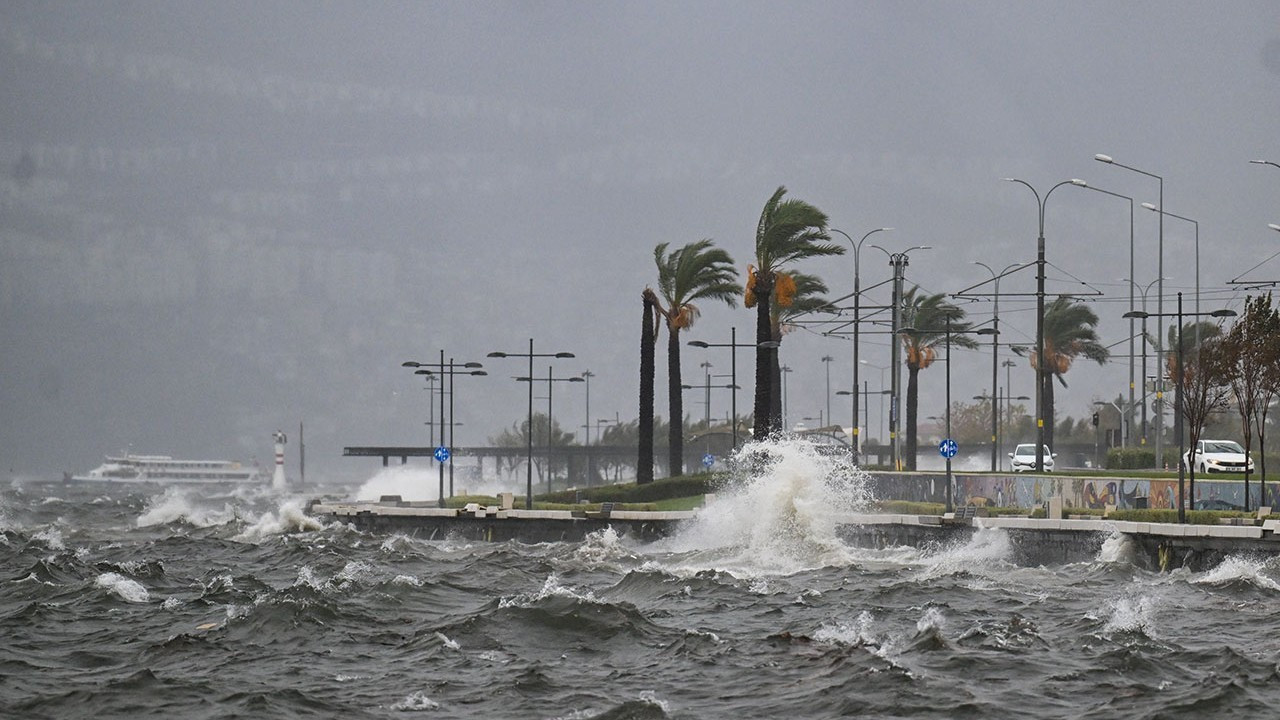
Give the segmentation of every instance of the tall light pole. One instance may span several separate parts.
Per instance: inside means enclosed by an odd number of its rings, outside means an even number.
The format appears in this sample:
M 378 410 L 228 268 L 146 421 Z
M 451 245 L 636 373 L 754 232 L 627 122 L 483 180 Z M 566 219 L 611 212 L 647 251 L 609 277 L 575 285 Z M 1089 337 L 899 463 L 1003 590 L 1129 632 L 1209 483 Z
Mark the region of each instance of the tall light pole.
M 909 253 L 915 250 L 930 250 L 932 246 L 915 246 L 894 254 L 879 245 L 871 245 L 887 254 L 893 272 L 891 344 L 891 400 L 889 428 L 892 462 L 895 470 L 902 470 L 897 427 L 900 416 L 900 402 L 901 344 L 898 337 L 902 319 L 903 284 L 905 269 L 909 264 Z
M 1135 310 L 1135 254 L 1134 231 L 1134 198 L 1090 185 L 1083 180 L 1073 180 L 1073 184 L 1079 187 L 1122 199 L 1127 200 L 1129 205 L 1130 224 L 1129 243 L 1129 311 Z M 1134 321 L 1131 317 L 1129 324 L 1129 394 L 1128 403 L 1131 415 L 1135 400 L 1135 376 Z M 1129 442 L 1129 432 L 1124 432 L 1123 444 L 1127 446 Z M 1122 428 L 1126 427 L 1129 423 L 1123 423 Z
M 1043 366 L 1046 362 L 1044 349 L 1045 287 L 1045 208 L 1050 195 L 1059 187 L 1073 183 L 1072 180 L 1061 181 L 1051 187 L 1042 198 L 1033 186 L 1025 181 L 1014 178 L 1004 178 L 1005 181 L 1019 183 L 1028 188 L 1035 196 L 1038 210 L 1037 269 L 1037 318 L 1036 341 L 1037 364 L 1041 366 L 1036 368 L 1035 394 L 1037 435 L 1035 472 L 1043 472 L 1045 436 L 1044 377 Z
M 1140 444 L 1145 447 L 1147 443 L 1147 434 L 1148 424 L 1146 399 L 1147 395 L 1146 385 L 1147 377 L 1147 333 L 1146 318 L 1135 314 L 1134 318 L 1142 318 L 1141 334 L 1143 338 L 1142 349 L 1141 374 L 1143 381 L 1143 390 L 1139 404 L 1142 409 L 1140 430 L 1141 430 Z M 1140 290 L 1143 312 L 1147 312 L 1148 293 L 1152 286 L 1158 282 L 1158 278 L 1153 280 Z M 1156 458 L 1156 467 L 1160 466 L 1159 458 Z M 1130 283 L 1136 288 L 1136 283 Z
M 879 414 L 879 426 L 878 435 L 882 445 L 885 439 L 884 434 L 885 433 L 884 426 L 885 419 L 884 406 L 884 395 L 882 393 Z M 876 369 L 880 370 L 880 389 L 885 390 L 885 383 L 884 372 L 892 366 L 878 366 L 871 363 L 866 360 L 860 360 L 860 364 L 864 364 Z M 888 395 L 892 398 L 893 391 L 890 387 Z
M 532 473 L 533 396 L 533 383 L 530 381 L 528 396 L 527 458 L 526 509 L 532 510 L 533 506 Z M 529 370 L 529 377 L 533 377 L 533 362 L 535 357 L 547 357 L 560 359 L 576 357 L 573 353 L 565 352 L 546 354 L 534 354 L 534 339 L 529 338 L 529 351 L 525 353 L 511 353 L 496 351 L 488 353 L 487 357 L 502 358 L 518 357 L 523 358 L 528 358 Z
M 787 402 L 788 398 L 787 389 L 787 384 L 788 375 L 794 370 L 787 365 L 782 365 L 779 369 L 782 382 L 781 394 L 782 406 L 782 423 L 784 431 L 787 427 Z
M 890 231 L 894 228 L 883 227 L 874 229 L 864 234 L 860 240 L 856 242 L 846 233 L 833 227 L 828 229 L 844 236 L 854 248 L 854 322 L 853 345 L 853 386 L 856 390 L 859 384 L 859 367 L 860 363 L 859 348 L 859 331 L 862 318 L 860 314 L 861 307 L 860 300 L 861 295 L 860 282 L 860 251 L 863 244 L 870 236 L 878 232 Z M 860 444 L 858 435 L 860 431 L 857 404 L 855 400 L 853 418 L 853 446 L 856 454 L 860 448 Z
M 583 446 L 590 445 L 590 394 L 589 389 L 590 378 L 596 375 L 588 369 L 580 374 L 586 384 L 585 389 L 585 404 L 586 402 Z
M 736 410 L 736 399 L 738 386 L 736 382 L 736 352 L 739 347 L 746 347 L 777 348 L 780 342 L 771 340 L 757 344 L 753 343 L 737 344 L 736 339 L 736 327 L 731 327 L 731 341 L 727 343 L 709 343 L 702 341 L 689 341 L 688 345 L 701 348 L 720 347 L 730 347 L 731 361 L 731 384 L 733 388 L 731 395 L 731 405 L 733 446 L 735 453 L 738 446 L 738 420 Z
M 825 415 L 828 423 L 831 422 L 832 415 L 831 410 L 830 372 L 830 365 L 834 358 L 832 355 L 824 355 L 820 361 L 824 363 L 825 367 L 826 383 L 826 393 L 825 402 L 826 411 Z
M 452 357 L 446 364 L 443 350 L 441 350 L 439 363 L 425 363 L 417 361 L 404 361 L 402 367 L 415 368 L 415 374 L 429 376 L 438 376 L 439 381 L 448 376 L 450 384 L 448 392 L 450 396 L 450 422 L 452 423 L 453 376 L 457 374 L 472 375 L 488 375 L 485 371 L 477 369 L 483 366 L 477 362 L 455 363 Z M 444 466 L 447 461 L 450 465 L 450 474 L 452 478 L 452 465 L 450 451 L 446 446 L 444 397 L 446 393 L 440 381 L 440 444 L 435 453 L 439 471 L 439 487 L 438 506 L 443 508 L 445 504 L 444 484 Z
M 992 335 L 992 430 L 991 472 L 996 472 L 998 468 L 998 400 L 996 390 L 998 382 L 999 352 L 998 336 L 999 330 L 999 293 L 1000 279 L 1006 275 L 1011 269 L 1021 267 L 1018 263 L 1009 264 L 998 273 L 985 263 L 980 261 L 972 261 L 973 264 L 979 265 L 988 270 L 992 277 L 994 284 L 993 327 L 995 331 Z
M 945 400 L 945 434 L 947 440 L 951 440 L 951 368 L 952 364 L 951 349 L 951 336 L 957 334 L 996 335 L 997 331 L 993 328 L 983 328 L 975 330 L 958 330 L 954 329 L 950 318 L 947 317 L 944 330 L 945 334 L 946 364 Z M 946 455 L 946 503 L 945 512 L 949 513 L 953 512 L 953 490 L 952 459 L 951 455 Z M 936 333 L 938 329 L 927 330 L 910 327 L 905 327 L 899 331 L 904 334 Z
M 1195 276 L 1195 312 L 1200 313 L 1200 300 L 1201 296 L 1200 285 L 1200 264 L 1199 241 L 1199 226 L 1197 221 L 1162 209 L 1150 203 L 1141 203 L 1142 207 L 1157 213 L 1192 223 L 1194 227 Z M 1198 347 L 1200 339 L 1200 333 L 1199 322 L 1195 328 L 1195 340 Z
M 545 379 L 548 385 L 547 442 L 547 493 L 552 492 L 552 483 L 554 475 L 552 460 L 553 436 L 553 382 L 563 382 L 580 383 L 585 382 L 585 378 L 578 375 L 563 377 L 553 377 L 553 367 L 548 365 L 548 374 Z M 541 381 L 545 378 L 523 377 L 515 377 L 516 382 L 528 382 L 532 385 L 536 381 Z
M 1157 305 L 1156 363 L 1158 367 L 1164 360 L 1163 340 L 1163 280 L 1164 276 L 1163 265 L 1163 223 L 1164 213 L 1159 213 L 1158 218 L 1158 241 L 1156 278 L 1158 282 Z M 1095 160 L 1131 171 L 1158 180 L 1158 207 L 1163 207 L 1163 178 L 1151 172 L 1117 162 L 1110 156 L 1103 154 L 1096 154 Z M 1162 465 L 1163 439 L 1163 424 L 1161 413 L 1155 416 L 1155 466 L 1158 470 Z M 1157 399 L 1163 403 L 1163 375 L 1157 374 L 1156 389 Z

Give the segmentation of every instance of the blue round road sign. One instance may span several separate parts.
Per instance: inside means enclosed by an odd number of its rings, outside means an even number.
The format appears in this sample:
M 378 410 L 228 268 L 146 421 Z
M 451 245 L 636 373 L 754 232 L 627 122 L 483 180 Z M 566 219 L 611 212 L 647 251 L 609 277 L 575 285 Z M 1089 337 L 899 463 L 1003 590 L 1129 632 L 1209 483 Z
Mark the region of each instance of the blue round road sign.
M 952 458 L 958 453 L 958 445 L 953 439 L 947 438 L 940 442 L 939 447 L 939 451 L 940 455 L 946 458 Z
M 434 458 L 441 463 L 449 461 L 451 455 L 449 449 L 443 446 L 438 446 L 434 453 Z
M 705 467 L 709 468 L 713 465 L 715 461 L 715 457 L 711 454 L 704 454 L 702 459 L 702 463 Z

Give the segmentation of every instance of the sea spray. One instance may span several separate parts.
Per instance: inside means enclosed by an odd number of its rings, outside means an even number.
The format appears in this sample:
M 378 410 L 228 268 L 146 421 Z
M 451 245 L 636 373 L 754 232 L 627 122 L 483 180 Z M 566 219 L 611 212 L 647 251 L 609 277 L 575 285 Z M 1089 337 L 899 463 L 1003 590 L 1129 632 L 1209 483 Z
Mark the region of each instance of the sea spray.
M 870 501 L 867 476 L 853 465 L 849 458 L 824 455 L 815 444 L 798 438 L 786 437 L 747 445 L 735 456 L 733 466 L 739 469 L 718 492 L 714 500 L 674 536 L 659 544 L 662 549 L 686 554 L 673 570 L 719 568 L 740 576 L 785 575 L 817 567 L 848 565 L 852 560 L 849 550 L 836 535 L 836 527 L 851 513 L 865 508 Z
M 383 468 L 360 487 L 355 496 L 356 501 L 377 502 L 382 496 L 397 495 L 404 501 L 427 501 L 439 499 L 439 478 L 437 469 L 418 466 L 401 465 Z

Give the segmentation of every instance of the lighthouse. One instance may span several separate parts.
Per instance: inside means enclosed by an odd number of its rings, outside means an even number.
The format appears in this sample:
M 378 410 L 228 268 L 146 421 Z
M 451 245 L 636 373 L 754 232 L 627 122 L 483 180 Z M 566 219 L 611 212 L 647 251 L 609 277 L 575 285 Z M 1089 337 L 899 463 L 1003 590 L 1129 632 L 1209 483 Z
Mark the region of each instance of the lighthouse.
M 278 430 L 273 434 L 275 446 L 275 465 L 272 483 L 272 488 L 276 490 L 285 490 L 287 485 L 284 470 L 284 447 L 287 441 L 286 434 Z

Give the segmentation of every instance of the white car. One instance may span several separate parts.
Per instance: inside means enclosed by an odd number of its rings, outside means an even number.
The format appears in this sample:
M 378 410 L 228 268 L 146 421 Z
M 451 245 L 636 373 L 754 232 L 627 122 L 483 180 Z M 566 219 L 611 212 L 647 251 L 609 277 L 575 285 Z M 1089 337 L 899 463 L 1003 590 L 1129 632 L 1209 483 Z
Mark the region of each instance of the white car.
M 1017 445 L 1014 452 L 1010 453 L 1012 468 L 1014 472 L 1033 471 L 1036 465 L 1036 445 L 1031 443 Z M 1044 445 L 1043 452 L 1043 471 L 1053 471 L 1055 453 L 1051 453 L 1048 447 Z
M 1251 474 L 1254 470 L 1254 463 L 1246 454 L 1242 446 L 1234 441 L 1226 440 L 1199 440 L 1193 451 L 1189 451 L 1182 457 L 1185 467 L 1194 467 L 1195 471 L 1201 473 L 1245 473 L 1246 467 Z

